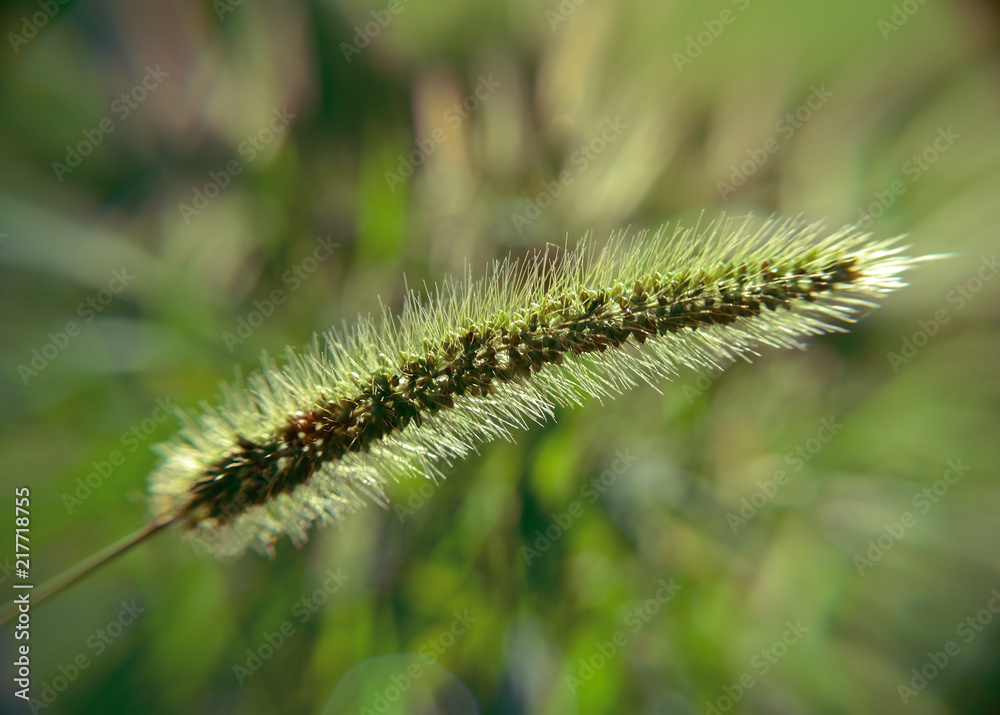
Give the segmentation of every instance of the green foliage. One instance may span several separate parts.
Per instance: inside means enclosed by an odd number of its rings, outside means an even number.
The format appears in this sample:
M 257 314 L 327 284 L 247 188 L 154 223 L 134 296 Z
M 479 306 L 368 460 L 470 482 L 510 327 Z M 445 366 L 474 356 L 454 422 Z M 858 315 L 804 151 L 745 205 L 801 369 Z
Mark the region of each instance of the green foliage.
M 312 531 L 304 549 L 279 540 L 274 561 L 251 555 L 220 565 L 164 534 L 32 613 L 33 694 L 64 685 L 47 713 L 319 713 L 352 668 L 364 684 L 420 666 L 437 687 L 472 693 L 484 713 L 700 713 L 738 699 L 729 712 L 996 712 L 1000 621 L 989 610 L 1000 569 L 998 414 L 996 235 L 1000 173 L 994 58 L 983 4 L 879 3 L 503 3 L 489 8 L 443 0 L 409 0 L 380 24 L 382 6 L 342 0 L 327 4 L 177 3 L 112 11 L 102 3 L 63 5 L 33 36 L 0 57 L 0 276 L 5 374 L 0 456 L 4 490 L 31 485 L 32 582 L 38 582 L 145 523 L 143 485 L 158 461 L 148 446 L 169 438 L 177 425 L 159 418 L 157 399 L 187 409 L 216 398 L 216 382 L 327 329 L 403 305 L 407 289 L 592 234 L 598 245 L 615 230 L 718 214 L 800 215 L 836 226 L 858 221 L 879 239 L 906 233 L 914 255 L 952 253 L 906 276 L 911 284 L 846 334 L 811 339 L 808 352 L 771 351 L 725 372 L 683 370 L 675 381 L 569 411 L 448 466 L 439 485 L 409 479 L 387 487 L 393 509 L 360 509 L 339 527 Z M 3 31 L 23 35 L 39 4 L 16 3 L 0 12 Z M 169 74 L 154 89 L 135 90 L 158 64 Z M 124 628 L 118 619 L 133 599 L 146 610 Z M 88 663 L 70 682 L 57 681 L 79 655 Z

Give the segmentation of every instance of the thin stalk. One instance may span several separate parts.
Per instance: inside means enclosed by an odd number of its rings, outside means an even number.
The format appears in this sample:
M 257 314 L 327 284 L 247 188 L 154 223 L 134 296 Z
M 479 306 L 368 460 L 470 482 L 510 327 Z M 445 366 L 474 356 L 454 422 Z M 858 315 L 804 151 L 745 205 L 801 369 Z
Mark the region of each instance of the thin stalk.
M 89 557 L 70 567 L 41 585 L 36 589 L 26 589 L 22 592 L 30 593 L 30 605 L 34 607 L 54 596 L 84 577 L 172 523 L 168 522 L 152 522 Z M 18 611 L 15 602 L 10 602 L 0 609 L 0 625 L 14 618 Z

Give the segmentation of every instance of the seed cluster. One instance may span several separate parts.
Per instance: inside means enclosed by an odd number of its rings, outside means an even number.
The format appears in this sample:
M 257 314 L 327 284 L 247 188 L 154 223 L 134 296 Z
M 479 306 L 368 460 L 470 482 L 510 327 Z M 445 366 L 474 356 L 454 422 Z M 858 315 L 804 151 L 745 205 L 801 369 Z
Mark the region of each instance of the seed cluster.
M 857 280 L 856 259 L 844 258 L 816 271 L 804 257 L 795 265 L 776 268 L 766 261 L 756 265 L 732 265 L 708 273 L 647 274 L 630 286 L 620 283 L 608 287 L 549 295 L 520 312 L 500 314 L 480 325 L 471 325 L 425 350 L 424 355 L 407 357 L 392 371 L 379 371 L 357 380 L 357 392 L 344 398 L 322 397 L 311 411 L 295 413 L 266 440 L 239 439 L 228 456 L 209 466 L 192 484 L 177 519 L 191 529 L 207 518 L 226 525 L 253 505 L 264 503 L 303 484 L 325 464 L 354 451 L 367 451 L 374 442 L 413 423 L 418 427 L 426 417 L 455 406 L 456 397 L 493 394 L 496 384 L 528 379 L 547 365 L 560 365 L 565 357 L 620 348 L 630 337 L 640 344 L 655 336 L 714 325 L 725 325 L 758 315 L 764 310 L 791 310 L 793 300 L 814 301 L 816 296 Z

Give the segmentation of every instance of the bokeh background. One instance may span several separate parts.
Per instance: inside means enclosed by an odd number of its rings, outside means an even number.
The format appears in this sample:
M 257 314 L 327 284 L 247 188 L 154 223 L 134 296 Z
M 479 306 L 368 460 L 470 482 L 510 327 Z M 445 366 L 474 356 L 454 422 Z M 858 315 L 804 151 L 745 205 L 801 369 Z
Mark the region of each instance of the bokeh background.
M 973 1 L 795 3 L 788 0 L 462 3 L 453 0 L 127 3 L 4 2 L 0 15 L 0 353 L 0 486 L 10 506 L 15 485 L 32 487 L 32 578 L 37 582 L 145 523 L 144 481 L 157 459 L 149 447 L 177 428 L 163 408 L 215 400 L 219 383 L 323 329 L 401 302 L 407 284 L 416 286 L 568 239 L 748 211 L 864 225 L 881 237 L 906 233 L 915 253 L 952 253 L 913 272 L 910 285 L 847 334 L 816 339 L 806 352 L 767 352 L 720 375 L 683 374 L 671 383 L 572 411 L 458 464 L 440 486 L 414 481 L 393 487 L 396 509 L 367 508 L 296 549 L 285 539 L 273 561 L 253 555 L 228 564 L 197 555 L 173 534 L 163 534 L 32 613 L 32 661 L 35 713 L 246 713 L 431 712 L 417 702 L 430 685 L 445 695 L 437 713 L 1000 713 L 1000 613 L 1000 519 L 1000 308 L 996 261 L 1000 212 L 1000 115 L 996 5 Z M 0 710 L 29 713 L 4 675 Z M 9 625 L 0 634 L 1 671 L 8 674 L 15 645 Z M 0 565 L 3 592 L 14 580 L 10 558 Z M 591 502 L 588 482 L 608 483 Z

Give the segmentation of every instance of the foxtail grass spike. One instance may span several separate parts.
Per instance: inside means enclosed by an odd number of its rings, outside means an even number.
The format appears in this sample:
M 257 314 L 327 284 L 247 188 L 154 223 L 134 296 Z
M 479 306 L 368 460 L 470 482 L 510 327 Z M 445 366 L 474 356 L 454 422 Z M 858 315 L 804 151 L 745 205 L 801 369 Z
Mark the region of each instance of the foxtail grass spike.
M 177 524 L 195 544 L 217 556 L 236 556 L 248 547 L 273 556 L 275 541 L 284 533 L 300 546 L 313 522 L 334 522 L 369 502 L 385 503 L 386 482 L 409 476 L 441 478 L 440 466 L 465 457 L 482 443 L 552 417 L 555 407 L 577 405 L 587 398 L 613 396 L 644 381 L 654 386 L 683 368 L 721 368 L 762 345 L 798 349 L 809 336 L 839 331 L 886 294 L 905 285 L 900 275 L 915 263 L 893 240 L 877 241 L 851 225 L 833 233 L 798 220 L 771 220 L 757 226 L 749 219 L 719 219 L 703 230 L 680 228 L 617 236 L 599 250 L 586 240 L 572 251 L 551 247 L 533 260 L 496 262 L 484 278 L 444 282 L 429 299 L 412 292 L 398 318 L 385 311 L 379 320 L 362 319 L 350 331 L 325 333 L 302 350 L 289 349 L 281 366 L 265 355 L 260 371 L 225 388 L 222 404 L 185 417 L 177 438 L 157 447 L 163 459 L 148 481 L 155 525 Z

